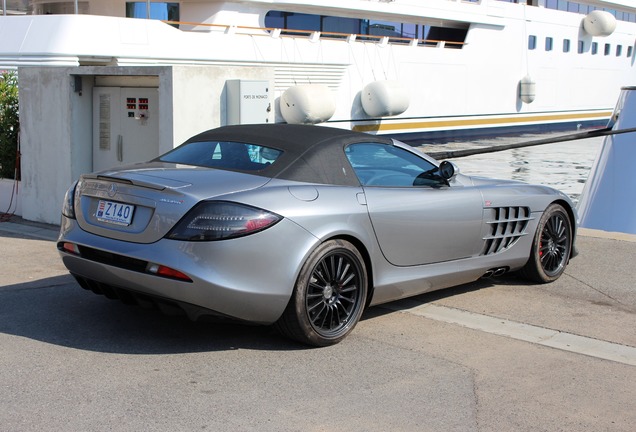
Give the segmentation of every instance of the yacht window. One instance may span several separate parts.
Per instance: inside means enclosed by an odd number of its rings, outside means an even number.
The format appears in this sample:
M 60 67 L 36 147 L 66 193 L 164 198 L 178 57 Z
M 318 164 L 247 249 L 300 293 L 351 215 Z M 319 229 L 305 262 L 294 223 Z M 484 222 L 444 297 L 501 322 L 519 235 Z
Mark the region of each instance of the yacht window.
M 179 3 L 159 2 L 150 2 L 150 19 L 177 21 L 179 20 Z M 143 1 L 138 1 L 136 2 L 126 2 L 126 17 L 131 18 L 147 18 L 147 2 Z
M 457 23 L 452 23 L 457 25 L 452 27 L 448 26 L 441 27 L 410 23 L 329 16 L 280 11 L 269 11 L 265 17 L 265 27 L 282 29 L 284 34 L 296 34 L 288 30 L 304 31 L 308 32 L 319 31 L 323 33 L 322 37 L 339 38 L 349 34 L 358 34 L 360 40 L 374 40 L 378 39 L 364 36 L 384 36 L 392 38 L 391 43 L 400 43 L 399 38 L 410 39 L 430 40 L 435 42 L 428 43 L 424 40 L 423 45 L 437 45 L 437 41 L 450 42 L 445 45 L 446 48 L 460 48 L 465 40 L 468 32 L 468 26 Z
M 533 50 L 536 49 L 536 41 L 537 37 L 534 35 L 530 35 L 528 39 L 528 48 L 529 50 Z
M 620 57 L 622 54 L 622 45 L 617 45 L 616 50 L 616 57 Z
M 296 13 L 289 13 L 286 17 L 285 29 L 310 30 L 314 30 L 321 31 L 321 18 L 319 15 L 315 15 Z
M 568 39 L 564 39 L 563 42 L 563 52 L 565 53 L 570 52 L 570 40 Z
M 546 37 L 545 42 L 545 50 L 548 51 L 552 51 L 553 47 L 553 38 L 551 37 Z
M 630 45 L 627 49 L 627 57 L 630 58 L 632 57 L 633 49 L 632 45 L 631 47 Z
M 322 24 L 322 31 L 326 32 L 330 32 L 348 34 L 356 34 L 360 33 L 360 20 L 352 18 L 334 17 L 324 17 Z
M 605 44 L 604 51 L 604 55 L 609 56 L 611 52 L 611 45 L 609 44 Z
M 431 26 L 426 37 L 429 40 L 436 41 L 457 42 L 457 44 L 447 44 L 445 48 L 461 48 L 461 44 L 465 39 L 467 34 L 468 28 L 455 28 L 443 27 Z
M 584 53 L 585 49 L 585 45 L 584 41 L 580 40 L 578 42 L 578 53 L 580 54 Z
M 592 55 L 596 55 L 598 52 L 598 44 L 597 42 L 593 42 L 591 46 L 591 51 Z

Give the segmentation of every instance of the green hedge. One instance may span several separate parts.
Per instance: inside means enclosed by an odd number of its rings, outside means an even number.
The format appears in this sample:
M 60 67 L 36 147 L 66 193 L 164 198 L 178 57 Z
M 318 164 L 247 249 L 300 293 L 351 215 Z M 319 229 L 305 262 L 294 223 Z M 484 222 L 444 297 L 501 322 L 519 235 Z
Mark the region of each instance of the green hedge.
M 18 146 L 19 124 L 18 97 L 17 74 L 15 71 L 0 71 L 0 178 L 15 178 L 19 179 L 19 164 L 16 157 Z M 16 163 L 18 168 L 16 173 Z

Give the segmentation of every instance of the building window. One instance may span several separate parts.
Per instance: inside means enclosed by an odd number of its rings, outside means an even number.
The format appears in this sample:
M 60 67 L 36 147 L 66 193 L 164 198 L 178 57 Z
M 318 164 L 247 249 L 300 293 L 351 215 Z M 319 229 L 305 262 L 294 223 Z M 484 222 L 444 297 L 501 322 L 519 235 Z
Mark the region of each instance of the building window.
M 528 39 L 528 48 L 529 50 L 533 50 L 536 49 L 536 43 L 537 37 L 534 35 L 530 35 Z
M 570 52 L 570 40 L 568 39 L 564 39 L 563 42 L 563 52 L 566 53 Z
M 553 38 L 551 37 L 546 37 L 545 42 L 545 50 L 548 51 L 552 51 L 553 49 Z
M 598 52 L 598 44 L 597 42 L 593 42 L 591 46 L 591 51 L 592 55 L 596 55 Z

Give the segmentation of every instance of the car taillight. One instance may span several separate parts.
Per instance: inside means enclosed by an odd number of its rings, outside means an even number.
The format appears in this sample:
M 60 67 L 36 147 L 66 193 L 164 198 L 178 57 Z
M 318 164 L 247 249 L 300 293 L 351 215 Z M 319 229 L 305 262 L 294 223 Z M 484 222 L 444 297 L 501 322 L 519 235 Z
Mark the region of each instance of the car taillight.
M 168 233 L 167 238 L 171 239 L 193 241 L 205 241 L 229 239 L 249 235 L 266 229 L 274 225 L 283 218 L 279 215 L 257 208 L 237 203 L 218 201 L 205 201 L 198 204 Z
M 77 190 L 78 194 L 80 189 L 79 186 L 79 182 L 75 181 L 67 191 L 65 195 L 63 204 L 62 213 L 65 216 L 72 219 L 75 219 L 75 214 L 74 201 Z
M 172 268 L 157 264 L 149 264 L 146 270 L 150 273 L 160 276 L 172 279 L 175 279 L 188 282 L 192 282 L 192 279 L 183 273 L 179 271 Z

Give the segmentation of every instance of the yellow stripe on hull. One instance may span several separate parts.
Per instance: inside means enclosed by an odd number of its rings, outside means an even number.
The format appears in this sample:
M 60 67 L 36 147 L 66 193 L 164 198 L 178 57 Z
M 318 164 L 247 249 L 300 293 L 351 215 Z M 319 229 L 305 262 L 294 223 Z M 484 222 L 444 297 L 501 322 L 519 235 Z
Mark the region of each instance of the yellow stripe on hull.
M 444 128 L 490 127 L 493 127 L 523 123 L 535 123 L 556 122 L 586 120 L 600 120 L 608 118 L 612 115 L 612 111 L 599 111 L 601 112 L 585 113 L 540 114 L 521 116 L 515 116 L 492 118 L 447 119 L 426 121 L 394 122 L 371 124 L 357 125 L 353 126 L 352 130 L 360 132 L 391 132 L 411 130 L 428 130 Z

